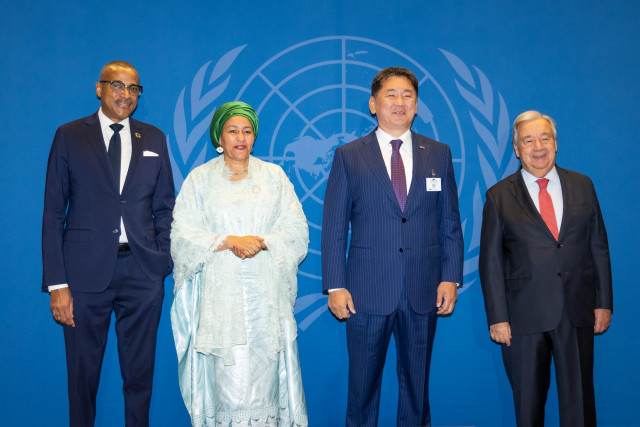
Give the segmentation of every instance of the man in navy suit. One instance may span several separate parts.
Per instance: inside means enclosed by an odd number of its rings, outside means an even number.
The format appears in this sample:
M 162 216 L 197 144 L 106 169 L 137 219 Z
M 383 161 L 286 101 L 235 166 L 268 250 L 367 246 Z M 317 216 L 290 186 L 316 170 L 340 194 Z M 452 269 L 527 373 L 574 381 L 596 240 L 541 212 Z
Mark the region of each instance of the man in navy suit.
M 557 136 L 554 120 L 536 111 L 527 111 L 518 116 L 514 122 L 512 144 L 522 166 L 521 170 L 501 181 L 487 191 L 483 215 L 479 268 L 491 338 L 502 345 L 503 362 L 512 388 L 518 426 L 543 426 L 545 404 L 550 381 L 550 365 L 553 357 L 557 381 L 561 427 L 596 426 L 596 417 L 593 381 L 593 360 L 594 334 L 603 333 L 609 327 L 613 305 L 611 270 L 607 236 L 594 186 L 587 176 L 556 166 Z
M 171 168 L 164 134 L 159 129 L 131 118 L 142 90 L 136 69 L 125 61 L 115 61 L 104 65 L 95 91 L 102 107 L 93 115 L 62 125 L 55 134 L 48 162 L 42 231 L 43 265 L 43 292 L 49 292 L 52 316 L 63 327 L 67 360 L 70 426 L 94 426 L 99 378 L 112 311 L 116 319 L 115 326 L 125 402 L 126 426 L 148 426 L 157 330 L 164 292 L 164 278 L 172 269 L 169 236 L 175 197 Z
M 325 195 L 322 235 L 323 291 L 329 292 L 328 307 L 338 319 L 346 319 L 347 342 L 349 358 L 348 398 L 346 426 L 377 426 L 382 372 L 391 334 L 396 344 L 399 390 L 397 426 L 430 426 L 428 383 L 432 347 L 438 315 L 452 314 L 457 298 L 457 285 L 463 281 L 463 244 L 455 179 L 449 146 L 410 131 L 417 109 L 418 82 L 414 74 L 405 68 L 393 67 L 380 71 L 373 80 L 369 106 L 371 114 L 377 116 L 378 126 L 371 134 L 338 148 L 335 153 Z M 349 225 L 351 236 L 346 259 Z

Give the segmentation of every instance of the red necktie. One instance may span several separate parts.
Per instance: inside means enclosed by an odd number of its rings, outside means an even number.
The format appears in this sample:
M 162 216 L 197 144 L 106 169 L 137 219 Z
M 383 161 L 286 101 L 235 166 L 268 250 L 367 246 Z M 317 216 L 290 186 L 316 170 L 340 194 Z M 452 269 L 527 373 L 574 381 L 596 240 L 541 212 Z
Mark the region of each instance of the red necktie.
M 547 190 L 548 181 L 545 177 L 540 179 L 536 180 L 540 189 L 538 197 L 539 201 L 540 213 L 547 226 L 557 241 L 559 236 L 555 213 L 552 200 Z
M 401 139 L 391 140 L 390 142 L 392 146 L 391 167 L 391 180 L 393 188 L 399 204 L 402 211 L 404 211 L 407 197 L 407 185 L 404 164 L 399 149 L 403 142 Z

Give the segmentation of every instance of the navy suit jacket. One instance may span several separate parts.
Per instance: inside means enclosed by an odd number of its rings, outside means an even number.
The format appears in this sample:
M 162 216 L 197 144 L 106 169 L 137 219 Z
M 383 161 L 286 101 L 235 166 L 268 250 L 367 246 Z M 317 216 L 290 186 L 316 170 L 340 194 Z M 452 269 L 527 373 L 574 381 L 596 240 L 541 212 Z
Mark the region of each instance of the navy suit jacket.
M 574 327 L 594 327 L 594 308 L 613 309 L 613 303 L 610 260 L 607 236 L 594 186 L 588 177 L 556 166 L 562 189 L 563 211 L 558 242 L 553 236 L 533 203 L 520 171 L 504 179 L 487 191 L 482 224 L 479 270 L 489 325 L 510 321 L 511 332 L 516 335 L 546 332 L 555 329 L 560 322 L 565 306 Z
M 413 173 L 404 213 L 400 209 L 374 132 L 338 148 L 335 153 L 325 195 L 322 234 L 322 259 L 323 289 L 346 288 L 351 293 L 356 311 L 372 314 L 390 314 L 397 306 L 402 290 L 405 285 L 411 306 L 417 313 L 428 313 L 436 308 L 437 287 L 442 280 L 462 284 L 463 268 L 463 241 L 458 208 L 458 199 L 450 149 L 446 145 L 412 132 Z M 426 178 L 432 177 L 432 170 L 435 177 L 441 179 L 441 191 L 426 191 Z M 347 260 L 346 255 L 350 224 L 351 234 Z
M 109 284 L 115 270 L 120 232 L 120 217 L 122 216 L 132 253 L 143 271 L 152 280 L 158 280 L 170 273 L 172 266 L 170 254 L 170 229 L 175 197 L 171 167 L 164 134 L 155 127 L 130 118 L 132 149 L 131 161 L 121 195 L 109 162 L 97 112 L 91 116 L 62 125 L 57 131 L 51 147 L 47 170 L 42 233 L 43 267 L 43 292 L 51 285 L 68 284 L 71 290 L 98 292 L 104 290 Z M 155 153 L 159 156 L 143 156 L 144 151 Z

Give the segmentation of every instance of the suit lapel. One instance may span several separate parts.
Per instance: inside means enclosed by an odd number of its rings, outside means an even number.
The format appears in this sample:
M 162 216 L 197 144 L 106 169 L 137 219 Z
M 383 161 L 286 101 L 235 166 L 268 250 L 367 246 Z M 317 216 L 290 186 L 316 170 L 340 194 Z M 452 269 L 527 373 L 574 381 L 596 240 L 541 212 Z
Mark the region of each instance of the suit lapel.
M 131 158 L 122 192 L 124 194 L 128 187 L 134 173 L 137 165 L 142 154 L 142 150 L 143 142 L 144 135 L 141 128 L 139 124 L 136 120 L 129 118 L 131 137 L 131 147 L 132 149 Z
M 362 142 L 362 149 L 360 150 L 365 161 L 372 171 L 374 175 L 389 196 L 399 209 L 400 208 L 387 171 L 374 130 Z
M 555 241 L 555 238 L 544 221 L 538 210 L 537 210 L 524 181 L 521 170 L 519 170 L 509 178 L 511 181 L 511 185 L 510 189 L 513 195 L 521 206 L 523 210 L 532 220 L 535 223 L 551 238 Z
M 405 209 L 406 211 L 412 200 L 417 197 L 416 193 L 422 191 L 426 191 L 426 188 L 419 182 L 424 175 L 424 171 L 426 171 L 431 153 L 427 144 L 420 140 L 420 136 L 412 131 L 412 152 L 413 166 L 411 184 L 407 198 Z M 425 149 L 421 149 L 420 146 L 425 147 Z
M 115 187 L 115 179 L 108 156 L 105 142 L 97 112 L 93 115 L 88 117 L 86 123 L 87 126 L 86 131 L 86 140 L 93 150 L 99 165 L 103 169 L 106 176 Z
M 577 193 L 571 189 L 571 181 L 568 176 L 565 170 L 561 168 L 556 165 L 556 170 L 558 174 L 560 181 L 562 194 L 563 204 L 563 212 L 561 220 L 559 226 L 559 240 L 563 237 L 566 228 L 562 225 L 567 223 L 566 219 L 572 214 L 571 209 L 572 206 L 576 206 L 579 205 L 569 198 L 574 197 Z

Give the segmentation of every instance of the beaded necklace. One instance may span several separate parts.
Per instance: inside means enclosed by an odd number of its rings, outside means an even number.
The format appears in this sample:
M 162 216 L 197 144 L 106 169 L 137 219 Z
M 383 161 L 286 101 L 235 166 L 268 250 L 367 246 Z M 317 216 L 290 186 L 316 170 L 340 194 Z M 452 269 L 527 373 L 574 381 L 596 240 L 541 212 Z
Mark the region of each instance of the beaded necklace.
M 224 166 L 222 176 L 226 179 L 230 179 L 233 177 L 237 176 L 242 175 L 248 172 L 248 167 L 243 170 L 238 172 L 233 172 L 224 162 Z

